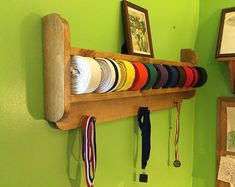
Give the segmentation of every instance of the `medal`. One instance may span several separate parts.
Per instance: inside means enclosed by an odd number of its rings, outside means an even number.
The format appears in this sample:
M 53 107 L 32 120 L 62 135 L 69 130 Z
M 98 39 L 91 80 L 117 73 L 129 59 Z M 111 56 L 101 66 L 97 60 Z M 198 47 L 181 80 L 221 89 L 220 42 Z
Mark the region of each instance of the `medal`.
M 146 172 L 143 170 L 143 173 L 139 175 L 139 182 L 143 182 L 147 183 L 148 179 L 148 175 L 144 173 Z
M 175 160 L 173 164 L 174 164 L 174 166 L 178 168 L 179 167 L 181 166 L 181 162 L 179 160 Z

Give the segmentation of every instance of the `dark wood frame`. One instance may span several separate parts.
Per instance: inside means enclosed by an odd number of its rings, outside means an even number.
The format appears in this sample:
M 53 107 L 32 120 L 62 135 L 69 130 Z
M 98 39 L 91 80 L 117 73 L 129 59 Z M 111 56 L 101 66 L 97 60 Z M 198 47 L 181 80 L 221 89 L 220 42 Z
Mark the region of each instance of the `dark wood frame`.
M 220 54 L 222 39 L 223 32 L 224 28 L 224 24 L 225 16 L 226 14 L 231 12 L 235 12 L 235 7 L 231 8 L 223 9 L 221 15 L 220 27 L 219 30 L 217 42 L 216 55 L 216 59 L 222 61 L 235 60 L 235 50 L 234 53 L 222 54 Z
M 124 26 L 125 38 L 125 42 L 128 54 L 144 56 L 150 57 L 154 57 L 153 47 L 152 44 L 152 40 L 150 26 L 149 22 L 148 11 L 145 9 L 136 5 L 125 0 L 123 0 L 122 3 L 122 10 Z M 148 32 L 148 40 L 150 49 L 150 53 L 149 55 L 145 54 L 139 53 L 134 52 L 133 48 L 133 44 L 131 36 L 130 25 L 128 13 L 128 7 L 130 7 L 144 13 L 145 14 L 147 30 Z
M 218 119 L 217 138 L 217 175 L 218 173 L 220 158 L 222 156 L 230 155 L 235 156 L 235 153 L 233 152 L 226 151 L 227 137 L 227 113 L 226 108 L 229 107 L 235 107 L 235 97 L 219 97 L 218 100 Z M 218 187 L 230 187 L 230 184 L 228 183 L 217 180 L 216 185 Z

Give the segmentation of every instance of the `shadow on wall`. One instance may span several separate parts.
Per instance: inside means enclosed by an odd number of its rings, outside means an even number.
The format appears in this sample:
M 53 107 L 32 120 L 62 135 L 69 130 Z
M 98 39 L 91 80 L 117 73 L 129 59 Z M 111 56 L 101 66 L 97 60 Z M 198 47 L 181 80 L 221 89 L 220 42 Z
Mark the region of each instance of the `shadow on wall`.
M 40 119 L 44 119 L 44 115 L 43 92 L 43 65 L 42 42 L 42 16 L 34 13 L 30 13 L 22 22 L 21 27 L 21 56 L 23 64 L 25 67 L 25 71 L 26 93 L 26 97 L 27 107 L 29 112 L 33 118 L 38 120 Z
M 71 185 L 71 187 L 80 187 L 81 183 L 81 178 L 82 166 L 83 162 L 81 158 L 82 152 L 81 154 L 82 135 L 82 129 L 80 128 L 78 129 L 71 130 L 68 132 L 68 136 L 67 155 L 67 173 L 69 181 Z

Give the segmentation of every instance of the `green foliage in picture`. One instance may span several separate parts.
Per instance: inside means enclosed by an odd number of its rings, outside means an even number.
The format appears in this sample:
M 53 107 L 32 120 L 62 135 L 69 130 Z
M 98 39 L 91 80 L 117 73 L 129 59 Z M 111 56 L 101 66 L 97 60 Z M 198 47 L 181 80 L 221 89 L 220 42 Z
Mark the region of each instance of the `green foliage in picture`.
M 228 148 L 234 150 L 235 150 L 235 131 L 230 131 L 228 134 Z

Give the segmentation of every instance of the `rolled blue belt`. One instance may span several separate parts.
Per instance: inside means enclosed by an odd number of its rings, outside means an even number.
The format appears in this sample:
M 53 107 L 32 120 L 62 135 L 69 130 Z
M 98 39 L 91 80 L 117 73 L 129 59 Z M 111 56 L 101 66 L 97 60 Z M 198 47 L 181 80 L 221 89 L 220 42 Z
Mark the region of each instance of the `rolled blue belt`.
M 166 88 L 170 88 L 175 87 L 176 83 L 177 84 L 179 77 L 179 73 L 176 67 L 174 66 L 164 65 L 166 68 L 168 72 L 168 80 L 164 86 L 162 87 Z

